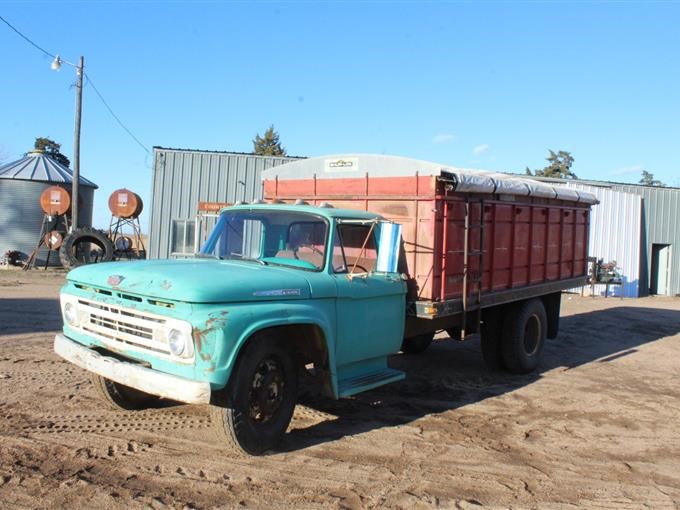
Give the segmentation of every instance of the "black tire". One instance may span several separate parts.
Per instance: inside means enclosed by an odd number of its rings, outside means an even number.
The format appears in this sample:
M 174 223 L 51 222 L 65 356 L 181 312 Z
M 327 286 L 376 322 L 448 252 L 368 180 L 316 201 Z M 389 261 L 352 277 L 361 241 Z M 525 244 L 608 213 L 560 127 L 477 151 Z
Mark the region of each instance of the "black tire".
M 458 328 L 448 328 L 450 329 L 446 329 L 446 331 L 450 338 L 454 340 L 460 340 L 461 338 L 461 330 Z
M 524 374 L 533 371 L 539 364 L 546 338 L 547 320 L 545 309 L 541 300 L 533 299 L 521 303 L 507 311 L 504 321 L 502 339 L 502 356 L 505 367 L 512 373 Z
M 486 366 L 490 370 L 496 371 L 505 368 L 501 346 L 502 334 L 502 316 L 500 312 L 489 313 L 484 314 L 482 319 L 480 341 L 482 356 Z
M 136 389 L 128 387 L 105 378 L 96 374 L 91 374 L 90 379 L 96 392 L 108 405 L 111 409 L 118 410 L 139 410 L 153 407 L 158 401 L 160 397 L 146 393 Z
M 91 263 L 106 262 L 113 260 L 114 254 L 114 246 L 108 237 L 100 231 L 89 227 L 83 227 L 72 232 L 65 237 L 60 248 L 59 253 L 60 260 L 63 266 L 68 269 Z M 93 257 L 91 248 L 92 244 L 98 248 L 97 254 Z
M 432 342 L 434 337 L 434 333 L 427 333 L 419 335 L 412 337 L 403 339 L 401 348 L 402 352 L 409 354 L 419 354 L 425 351 L 429 347 Z
M 273 448 L 282 438 L 291 420 L 297 399 L 298 374 L 292 354 L 280 340 L 269 336 L 261 336 L 251 340 L 240 355 L 232 374 L 230 383 L 217 398 L 216 405 L 211 406 L 213 422 L 220 437 L 226 440 L 228 446 L 238 454 L 260 455 Z

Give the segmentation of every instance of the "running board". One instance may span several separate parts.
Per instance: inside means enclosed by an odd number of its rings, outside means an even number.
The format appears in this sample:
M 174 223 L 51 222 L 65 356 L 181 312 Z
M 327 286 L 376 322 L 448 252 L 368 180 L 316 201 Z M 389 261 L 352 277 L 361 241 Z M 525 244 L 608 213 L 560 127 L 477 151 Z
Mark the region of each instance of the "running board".
M 338 384 L 338 397 L 346 397 L 387 384 L 401 380 L 405 378 L 405 373 L 401 371 L 385 367 L 381 369 L 373 371 L 339 379 Z M 352 372 L 356 373 L 356 366 L 353 366 Z

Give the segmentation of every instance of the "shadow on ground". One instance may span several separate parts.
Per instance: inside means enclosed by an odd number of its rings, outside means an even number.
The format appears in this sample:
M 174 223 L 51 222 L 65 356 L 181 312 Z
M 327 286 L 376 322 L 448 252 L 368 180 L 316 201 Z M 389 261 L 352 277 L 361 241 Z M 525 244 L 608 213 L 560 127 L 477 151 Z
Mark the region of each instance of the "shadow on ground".
M 435 342 L 425 353 L 418 355 L 395 355 L 390 358 L 390 366 L 407 373 L 404 381 L 372 390 L 347 399 L 335 400 L 304 392 L 300 397 L 300 404 L 338 417 L 305 428 L 295 429 L 287 434 L 278 450 L 292 451 L 384 427 L 409 423 L 428 414 L 444 412 L 516 390 L 541 378 L 544 373 L 559 367 L 570 369 L 592 362 L 606 363 L 634 353 L 641 345 L 680 333 L 680 311 L 635 307 L 617 307 L 561 318 L 559 337 L 547 341 L 541 366 L 534 373 L 522 376 L 490 371 L 483 364 L 478 340 L 459 342 L 448 340 Z M 611 335 L 613 329 L 619 334 Z
M 25 334 L 56 331 L 61 330 L 62 326 L 60 307 L 58 299 L 36 298 L 0 298 L 0 335 L 17 334 Z

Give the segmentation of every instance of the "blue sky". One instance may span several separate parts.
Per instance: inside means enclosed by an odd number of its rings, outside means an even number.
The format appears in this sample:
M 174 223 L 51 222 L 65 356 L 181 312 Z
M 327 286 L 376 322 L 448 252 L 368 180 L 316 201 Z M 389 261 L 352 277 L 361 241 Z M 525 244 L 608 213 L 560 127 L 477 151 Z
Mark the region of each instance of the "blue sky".
M 253 137 L 274 123 L 289 154 L 307 156 L 347 152 L 387 153 L 467 167 L 516 172 L 543 167 L 549 149 L 570 151 L 575 159 L 573 170 L 581 178 L 636 182 L 644 168 L 669 185 L 680 186 L 680 29 L 680 2 L 245 2 L 85 1 L 69 2 L 0 1 L 0 15 L 44 49 L 74 63 L 84 54 L 86 73 L 120 119 L 150 151 L 152 146 L 250 152 Z M 3 64 L 0 100 L 0 160 L 12 161 L 30 149 L 36 136 L 48 136 L 63 144 L 62 151 L 72 158 L 75 72 L 66 66 L 54 73 L 48 58 L 0 22 L 0 54 Z M 108 226 L 107 198 L 114 189 L 127 186 L 149 200 L 152 158 L 122 130 L 87 83 L 84 90 L 81 153 L 82 174 L 101 186 L 95 196 L 95 225 Z

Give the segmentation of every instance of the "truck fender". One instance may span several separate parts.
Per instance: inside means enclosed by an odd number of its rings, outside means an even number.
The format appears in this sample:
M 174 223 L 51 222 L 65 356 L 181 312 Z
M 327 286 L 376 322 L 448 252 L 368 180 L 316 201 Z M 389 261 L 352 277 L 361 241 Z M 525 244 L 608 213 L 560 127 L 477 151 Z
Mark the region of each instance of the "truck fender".
M 335 349 L 334 338 L 330 324 L 322 317 L 305 315 L 297 314 L 299 315 L 291 315 L 285 318 L 269 318 L 261 320 L 251 325 L 243 331 L 236 342 L 232 351 L 226 361 L 227 369 L 227 384 L 237 360 L 245 345 L 249 341 L 259 333 L 264 331 L 282 327 L 298 326 L 316 326 L 321 332 L 323 341 L 328 358 L 329 381 L 327 381 L 329 393 L 333 396 L 337 396 L 338 392 L 337 383 L 337 374 L 335 360 Z

